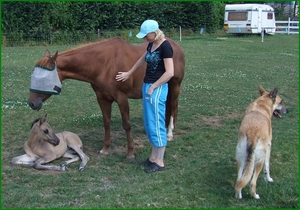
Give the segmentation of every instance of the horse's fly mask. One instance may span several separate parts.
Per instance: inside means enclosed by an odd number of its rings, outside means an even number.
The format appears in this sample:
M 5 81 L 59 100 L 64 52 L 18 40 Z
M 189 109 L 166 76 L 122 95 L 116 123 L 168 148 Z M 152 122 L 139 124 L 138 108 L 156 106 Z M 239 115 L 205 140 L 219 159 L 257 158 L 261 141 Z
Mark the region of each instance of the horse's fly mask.
M 56 64 L 55 62 L 54 68 L 51 69 L 37 65 L 36 66 L 31 76 L 31 84 L 30 91 L 33 92 L 48 94 L 54 94 L 56 95 L 60 93 L 62 85 L 59 78 L 57 70 Z

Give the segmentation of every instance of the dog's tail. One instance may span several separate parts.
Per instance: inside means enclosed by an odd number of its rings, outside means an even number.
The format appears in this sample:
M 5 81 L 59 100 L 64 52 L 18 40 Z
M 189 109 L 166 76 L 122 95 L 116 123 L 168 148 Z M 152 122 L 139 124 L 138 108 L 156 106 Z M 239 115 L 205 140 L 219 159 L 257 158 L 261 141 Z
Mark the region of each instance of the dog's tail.
M 243 147 L 242 145 L 238 145 L 239 148 L 237 148 L 237 156 L 238 156 L 238 150 L 243 150 L 242 153 L 246 152 L 246 156 L 243 158 L 239 158 L 237 157 L 238 167 L 238 176 L 237 181 L 235 187 L 235 189 L 237 193 L 241 191 L 241 189 L 245 187 L 249 182 L 252 176 L 254 169 L 255 155 L 254 151 L 256 146 L 255 141 L 251 141 L 251 139 L 248 139 L 248 142 L 247 139 L 248 137 L 247 136 L 244 140 Z M 247 145 L 246 141 L 247 142 L 249 143 Z

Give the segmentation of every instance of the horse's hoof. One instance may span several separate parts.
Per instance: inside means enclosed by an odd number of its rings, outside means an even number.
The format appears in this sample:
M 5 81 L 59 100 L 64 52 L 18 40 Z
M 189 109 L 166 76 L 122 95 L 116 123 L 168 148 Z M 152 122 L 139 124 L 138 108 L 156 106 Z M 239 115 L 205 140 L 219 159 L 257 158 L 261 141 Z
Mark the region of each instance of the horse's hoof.
M 130 162 L 135 162 L 135 156 L 131 156 L 133 157 L 127 157 L 127 160 Z
M 167 139 L 168 141 L 172 141 L 173 140 L 173 136 L 168 136 Z
M 102 149 L 101 151 L 100 149 L 99 154 L 107 156 L 109 155 L 109 152 L 104 152 Z
M 83 171 L 84 169 L 84 167 L 79 167 L 79 172 Z

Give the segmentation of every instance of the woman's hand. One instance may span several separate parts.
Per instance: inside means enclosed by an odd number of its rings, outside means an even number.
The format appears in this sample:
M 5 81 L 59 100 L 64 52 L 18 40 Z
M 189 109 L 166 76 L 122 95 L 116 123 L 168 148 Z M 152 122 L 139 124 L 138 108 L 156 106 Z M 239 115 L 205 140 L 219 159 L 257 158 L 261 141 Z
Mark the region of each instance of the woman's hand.
M 118 72 L 118 73 L 115 78 L 117 81 L 121 81 L 124 82 L 130 77 L 130 73 L 128 72 Z
M 150 95 L 151 96 L 154 90 L 155 89 L 153 85 L 151 85 L 148 90 L 148 95 Z

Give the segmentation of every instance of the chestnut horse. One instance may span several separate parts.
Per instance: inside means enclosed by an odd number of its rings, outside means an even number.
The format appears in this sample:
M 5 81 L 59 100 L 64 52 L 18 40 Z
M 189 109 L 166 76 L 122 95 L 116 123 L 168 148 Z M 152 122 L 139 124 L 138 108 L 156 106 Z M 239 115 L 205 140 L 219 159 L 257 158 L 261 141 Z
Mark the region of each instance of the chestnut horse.
M 133 45 L 120 38 L 114 38 L 107 40 L 91 43 L 67 50 L 60 53 L 56 52 L 53 56 L 47 49 L 44 55 L 37 63 L 35 70 L 42 73 L 52 71 L 53 74 L 58 74 L 56 84 L 46 84 L 53 89 L 50 91 L 41 91 L 37 90 L 40 85 L 32 85 L 36 82 L 42 85 L 48 82 L 52 83 L 45 78 L 40 81 L 34 81 L 39 79 L 32 74 L 31 79 L 31 87 L 28 102 L 29 106 L 34 110 L 38 110 L 42 108 L 42 103 L 48 99 L 53 94 L 59 94 L 62 81 L 66 79 L 73 79 L 83 81 L 90 83 L 96 95 L 98 103 L 102 112 L 105 132 L 105 138 L 104 145 L 100 153 L 108 155 L 108 149 L 111 143 L 110 134 L 110 130 L 112 103 L 116 102 L 119 107 L 122 119 L 122 126 L 126 133 L 127 141 L 127 158 L 134 159 L 133 149 L 134 145 L 131 135 L 131 126 L 129 120 L 129 107 L 128 98 L 135 99 L 141 99 L 143 94 L 141 90 L 146 67 L 144 66 L 138 70 L 125 82 L 120 82 L 116 81 L 115 77 L 119 71 L 128 71 L 145 51 L 147 46 L 147 42 L 137 45 Z M 178 105 L 178 99 L 180 91 L 180 85 L 184 76 L 185 66 L 185 60 L 183 51 L 177 43 L 170 39 L 168 39 L 173 47 L 174 75 L 169 81 L 169 90 L 166 105 L 166 125 L 168 132 L 168 140 L 172 140 L 173 136 L 173 130 L 177 119 Z

